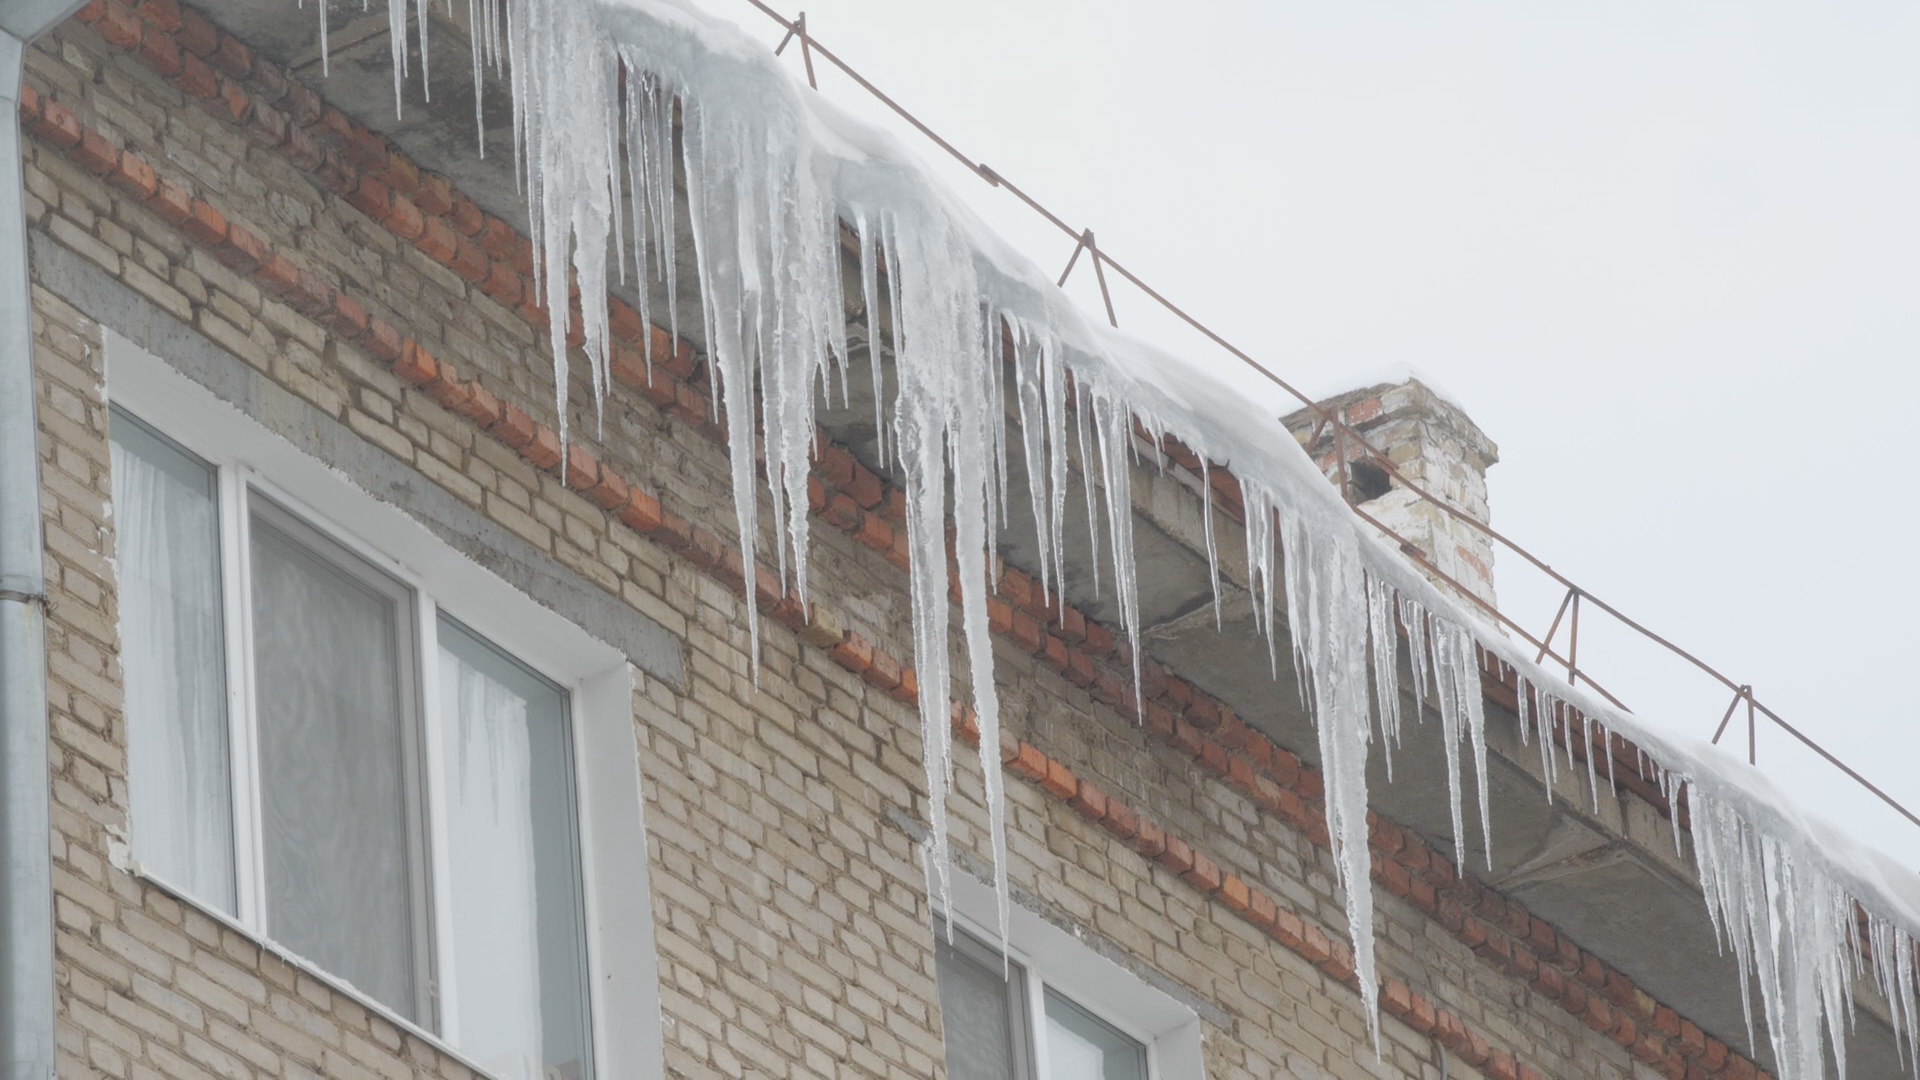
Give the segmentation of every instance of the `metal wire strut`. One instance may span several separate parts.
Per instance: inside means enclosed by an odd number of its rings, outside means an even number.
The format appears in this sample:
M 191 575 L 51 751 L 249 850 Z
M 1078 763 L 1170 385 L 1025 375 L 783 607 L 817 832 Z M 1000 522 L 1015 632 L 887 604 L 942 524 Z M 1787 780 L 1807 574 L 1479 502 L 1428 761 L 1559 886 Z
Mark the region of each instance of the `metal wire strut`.
M 797 37 L 801 44 L 801 51 L 809 86 L 817 92 L 818 86 L 812 59 L 811 45 L 806 26 L 806 13 L 801 10 L 793 22 L 787 24 L 787 33 L 774 51 L 776 56 L 781 55 L 786 47 Z
M 1118 324 L 1102 265 L 1102 259 L 1092 229 L 1085 229 L 1079 236 L 1076 245 L 1064 270 L 1056 285 L 1063 288 L 1082 251 L 1087 251 L 1094 268 L 1101 295 L 1110 324 L 1117 329 Z

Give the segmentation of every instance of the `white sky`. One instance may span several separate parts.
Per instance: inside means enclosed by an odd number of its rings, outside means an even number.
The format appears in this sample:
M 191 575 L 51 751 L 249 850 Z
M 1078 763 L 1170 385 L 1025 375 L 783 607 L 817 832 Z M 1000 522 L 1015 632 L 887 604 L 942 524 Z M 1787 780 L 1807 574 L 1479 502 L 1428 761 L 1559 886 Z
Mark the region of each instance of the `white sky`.
M 1714 664 L 1920 813 L 1920 729 L 1907 683 L 1920 585 L 1906 567 L 1916 515 L 1906 489 L 1920 396 L 1920 5 L 1910 0 L 1722 0 L 1540 4 L 1538 0 L 1148 3 L 1135 0 L 806 0 L 810 31 L 932 126 L 1076 224 L 1096 228 L 1102 247 L 1297 385 L 1329 394 L 1410 365 L 1439 384 L 1499 443 L 1503 460 L 1490 474 L 1495 525 L 1588 588 Z M 1645 716 L 1706 739 L 1730 695 L 1589 617 L 1582 625 L 1582 664 Z M 1920 867 L 1920 832 L 1763 728 L 1760 764 L 1801 783 L 1806 803 Z M 934 163 L 987 219 L 1051 273 L 1064 265 L 1073 244 L 943 157 Z M 1498 567 L 1503 609 L 1541 634 L 1561 594 L 1508 557 Z M 1169 327 L 1118 286 L 1121 327 L 1193 353 L 1233 360 Z M 699 0 L 773 44 L 781 31 L 742 0 Z M 879 113 L 852 83 L 816 60 L 824 93 L 864 116 Z M 1070 286 L 1085 303 L 1099 304 L 1083 261 Z M 902 138 L 932 161 L 938 150 L 909 133 Z

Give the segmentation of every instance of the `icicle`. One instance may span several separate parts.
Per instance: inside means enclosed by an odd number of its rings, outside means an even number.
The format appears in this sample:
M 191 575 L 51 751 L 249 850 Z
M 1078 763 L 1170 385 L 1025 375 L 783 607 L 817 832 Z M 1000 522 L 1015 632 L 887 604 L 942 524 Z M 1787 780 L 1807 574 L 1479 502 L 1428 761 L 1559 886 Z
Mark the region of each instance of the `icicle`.
M 403 118 L 403 86 L 408 73 L 407 31 L 407 17 L 405 0 L 390 0 L 388 12 L 388 27 L 396 120 Z
M 1200 474 L 1202 505 L 1203 529 L 1216 630 L 1223 630 L 1222 595 L 1218 552 L 1215 534 L 1213 499 L 1209 473 L 1209 463 L 1203 456 L 1200 460 L 1201 470 Z
M 1124 406 L 1103 395 L 1092 399 L 1094 425 L 1097 431 L 1100 460 L 1100 481 L 1105 494 L 1116 600 L 1132 656 L 1140 656 L 1138 595 L 1134 561 L 1132 487 L 1127 452 L 1131 442 L 1130 415 Z M 1140 665 L 1136 662 L 1132 667 L 1136 706 L 1139 701 Z M 1090 492 L 1092 468 L 1089 461 L 1087 471 Z
M 1393 752 L 1400 742 L 1401 709 L 1398 680 L 1398 635 L 1395 627 L 1393 595 L 1390 585 L 1376 576 L 1368 575 L 1366 587 L 1369 647 L 1372 660 L 1373 684 L 1381 734 L 1384 761 L 1389 782 L 1393 780 Z
M 318 25 L 323 78 L 330 76 L 330 55 L 329 32 L 326 0 L 315 0 L 316 8 L 318 15 Z
M 1311 683 L 1325 791 L 1324 801 L 1336 879 L 1344 895 L 1355 966 L 1370 1034 L 1377 1056 L 1381 1051 L 1375 966 L 1366 787 L 1366 757 L 1371 734 L 1371 712 L 1368 694 L 1368 608 L 1365 579 L 1356 548 L 1316 538 L 1297 516 L 1279 530 L 1286 566 L 1309 566 L 1313 587 L 1304 604 L 1289 605 L 1290 625 L 1301 680 Z M 1249 515 L 1256 500 L 1248 498 Z

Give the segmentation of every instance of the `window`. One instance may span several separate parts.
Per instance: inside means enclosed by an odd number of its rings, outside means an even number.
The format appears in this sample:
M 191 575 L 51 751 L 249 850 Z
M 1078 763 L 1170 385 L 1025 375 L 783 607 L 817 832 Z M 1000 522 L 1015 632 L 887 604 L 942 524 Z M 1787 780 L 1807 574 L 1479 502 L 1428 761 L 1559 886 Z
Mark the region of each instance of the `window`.
M 1038 973 L 1010 957 L 1003 959 L 1000 950 L 955 926 L 950 944 L 944 923 L 936 927 L 936 959 L 949 1080 L 1148 1080 L 1148 1046 L 1040 980 Z M 1036 999 L 1041 1003 L 1037 1015 L 1032 1005 Z
M 116 403 L 110 416 L 133 856 L 141 870 L 372 999 L 400 1019 L 443 1039 L 499 1080 L 587 1080 L 596 1070 L 573 718 L 575 694 L 446 611 L 417 577 L 329 525 L 250 469 L 201 457 Z

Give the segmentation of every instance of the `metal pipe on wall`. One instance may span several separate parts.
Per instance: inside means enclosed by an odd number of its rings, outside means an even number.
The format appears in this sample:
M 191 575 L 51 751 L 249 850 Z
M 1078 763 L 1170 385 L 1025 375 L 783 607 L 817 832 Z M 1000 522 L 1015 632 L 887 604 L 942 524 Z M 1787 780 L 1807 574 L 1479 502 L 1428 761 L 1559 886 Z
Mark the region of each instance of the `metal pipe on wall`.
M 27 44 L 79 6 L 71 0 L 0 0 L 0 203 L 0 1078 L 7 1080 L 52 1080 L 56 1067 L 49 761 L 45 634 L 45 589 L 40 513 L 37 424 L 19 101 Z

